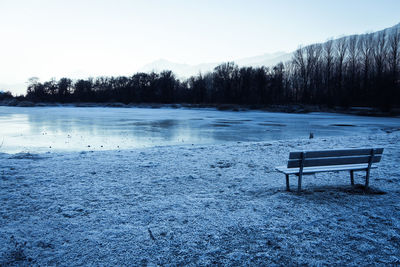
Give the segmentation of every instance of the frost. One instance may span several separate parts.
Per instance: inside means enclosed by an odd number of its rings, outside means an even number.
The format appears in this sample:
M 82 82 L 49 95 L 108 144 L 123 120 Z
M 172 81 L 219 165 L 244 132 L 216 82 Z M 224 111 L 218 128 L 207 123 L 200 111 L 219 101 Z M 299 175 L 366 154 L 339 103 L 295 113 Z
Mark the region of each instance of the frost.
M 400 247 L 400 171 L 398 167 L 400 156 L 400 131 L 382 134 L 288 140 L 261 142 L 245 142 L 216 145 L 182 145 L 113 151 L 71 152 L 40 154 L 26 153 L 10 155 L 0 153 L 0 265 L 67 265 L 271 265 L 387 265 L 399 263 Z M 357 186 L 352 189 L 348 172 L 323 173 L 303 177 L 303 193 L 285 192 L 285 176 L 273 170 L 276 166 L 285 164 L 290 151 L 299 150 L 349 148 L 352 147 L 384 147 L 385 151 L 378 168 L 371 172 L 371 189 L 362 188 L 365 173 L 354 173 Z M 290 182 L 294 189 L 298 179 L 291 175 Z

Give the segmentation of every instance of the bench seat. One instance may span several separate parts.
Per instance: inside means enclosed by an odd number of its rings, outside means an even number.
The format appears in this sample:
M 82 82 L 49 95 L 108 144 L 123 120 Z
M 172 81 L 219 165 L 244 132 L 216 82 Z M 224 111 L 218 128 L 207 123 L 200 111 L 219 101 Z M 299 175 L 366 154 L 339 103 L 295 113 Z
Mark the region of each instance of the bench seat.
M 351 164 L 349 165 L 338 165 L 326 166 L 308 167 L 304 167 L 303 170 L 303 174 L 313 174 L 319 172 L 325 172 L 344 171 L 351 171 L 349 170 L 357 171 L 361 171 L 365 170 L 365 172 L 368 168 L 368 164 Z M 287 166 L 279 166 L 275 169 L 285 174 L 299 174 L 300 170 L 300 168 L 287 168 Z M 369 168 L 377 168 L 377 166 L 372 166 Z

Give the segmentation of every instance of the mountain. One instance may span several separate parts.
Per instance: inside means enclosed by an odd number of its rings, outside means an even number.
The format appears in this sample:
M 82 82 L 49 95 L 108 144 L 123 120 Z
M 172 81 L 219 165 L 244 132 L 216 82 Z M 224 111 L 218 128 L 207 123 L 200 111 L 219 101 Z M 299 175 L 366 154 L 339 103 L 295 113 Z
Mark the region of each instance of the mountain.
M 0 83 L 0 91 L 4 92 L 9 91 L 10 91 L 14 94 L 12 95 L 19 95 L 24 94 L 26 93 L 26 89 L 27 87 L 26 83 L 14 83 L 10 84 L 6 83 Z
M 178 77 L 187 78 L 193 75 L 199 74 L 199 72 L 204 73 L 212 70 L 219 63 L 205 63 L 196 65 L 192 65 L 180 63 L 169 61 L 165 59 L 160 59 L 155 61 L 144 66 L 137 71 L 142 72 L 149 72 L 153 71 L 156 72 L 160 72 L 164 70 L 170 70 L 174 72 Z
M 205 73 L 213 70 L 217 66 L 224 62 L 203 63 L 203 64 L 192 65 L 173 62 L 165 59 L 160 59 L 142 67 L 137 71 L 144 72 L 149 72 L 153 71 L 158 72 L 165 70 L 170 70 L 174 72 L 178 77 L 187 78 L 191 76 L 196 75 L 200 73 Z M 275 65 L 280 62 L 284 62 L 291 59 L 292 53 L 276 52 L 277 53 L 265 54 L 258 56 L 251 57 L 234 60 L 234 62 L 240 66 L 247 66 L 258 67 L 263 66 L 270 67 Z
M 191 76 L 196 75 L 200 73 L 205 73 L 213 70 L 214 68 L 222 63 L 229 61 L 229 60 L 222 62 L 205 63 L 201 64 L 193 65 L 178 63 L 166 60 L 167 59 L 160 59 L 142 67 L 137 71 L 144 72 L 152 72 L 150 71 L 160 72 L 164 70 L 170 70 L 174 72 L 178 77 L 183 78 L 187 78 Z M 257 56 L 245 58 L 234 60 L 235 63 L 241 67 L 244 66 L 260 67 L 262 66 L 271 67 L 281 62 L 285 62 L 291 60 L 293 52 L 289 53 L 283 52 L 277 52 L 275 53 L 269 53 Z M 400 28 L 400 23 L 393 26 L 380 31 L 375 32 L 371 33 L 376 37 L 381 31 L 386 31 L 387 35 L 389 35 L 394 31 Z M 334 44 L 340 40 L 345 39 L 351 36 L 344 36 L 332 40 Z
M 263 66 L 270 67 L 275 65 L 279 63 L 280 62 L 284 62 L 291 59 L 292 53 L 278 52 L 270 54 L 266 54 L 259 56 L 250 57 L 236 60 L 235 63 L 239 65 L 240 66 L 248 66 L 259 67 Z
M 392 33 L 397 30 L 400 30 L 400 23 L 397 24 L 391 27 L 387 28 L 381 31 L 387 31 L 388 34 Z

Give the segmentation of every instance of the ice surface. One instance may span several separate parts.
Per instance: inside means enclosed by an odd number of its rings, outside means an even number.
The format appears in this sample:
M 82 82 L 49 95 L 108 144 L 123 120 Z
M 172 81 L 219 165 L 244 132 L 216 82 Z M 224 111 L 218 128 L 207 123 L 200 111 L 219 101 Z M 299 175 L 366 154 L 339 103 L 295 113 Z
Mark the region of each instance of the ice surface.
M 0 265 L 76 266 L 81 265 L 120 266 L 125 265 L 201 265 L 312 265 L 387 265 L 400 263 L 400 133 L 396 131 L 374 134 L 361 134 L 357 130 L 354 135 L 322 137 L 256 142 L 232 142 L 223 144 L 166 146 L 110 151 L 0 154 Z M 285 176 L 276 172 L 274 167 L 286 163 L 289 152 L 294 150 L 331 149 L 351 147 L 384 147 L 385 151 L 378 169 L 372 171 L 370 184 L 375 190 L 365 193 L 351 189 L 348 172 L 324 173 L 303 177 L 304 192 L 299 195 L 285 191 Z M 364 182 L 364 172 L 355 176 L 357 185 Z M 359 119 L 348 119 L 345 123 L 361 125 Z M 292 188 L 297 180 L 291 177 Z M 234 115 L 226 119 L 236 119 Z
M 348 136 L 356 134 L 368 134 L 400 130 L 400 118 L 376 118 L 324 113 L 300 114 L 271 113 L 259 111 L 236 112 L 228 111 L 217 111 L 213 109 L 181 109 L 163 108 L 159 109 L 139 108 L 114 108 L 42 107 L 27 108 L 15 107 L 0 107 L 0 137 L 1 151 L 10 153 L 27 152 L 82 151 L 124 149 L 170 145 L 193 144 L 217 144 L 240 141 L 242 142 L 276 140 L 299 138 L 307 138 L 311 131 L 315 137 L 334 136 Z

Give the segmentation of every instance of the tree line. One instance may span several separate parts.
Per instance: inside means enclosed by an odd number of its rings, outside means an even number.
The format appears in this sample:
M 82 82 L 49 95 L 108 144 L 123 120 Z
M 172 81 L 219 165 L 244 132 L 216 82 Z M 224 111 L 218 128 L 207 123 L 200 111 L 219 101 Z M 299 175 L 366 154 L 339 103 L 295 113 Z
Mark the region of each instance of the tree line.
M 41 82 L 34 78 L 30 79 L 25 98 L 32 101 L 57 102 L 111 102 L 134 103 L 167 103 L 223 104 L 258 105 L 283 104 L 308 104 L 334 106 L 364 106 L 377 107 L 387 110 L 400 105 L 400 80 L 399 75 L 400 63 L 400 30 L 392 28 L 381 32 L 351 36 L 298 48 L 293 54 L 292 60 L 272 67 L 240 67 L 231 62 L 219 65 L 211 72 L 196 75 L 184 80 L 177 79 L 172 71 L 167 70 L 160 73 L 137 73 L 131 76 L 103 77 L 74 80 L 66 78 Z

